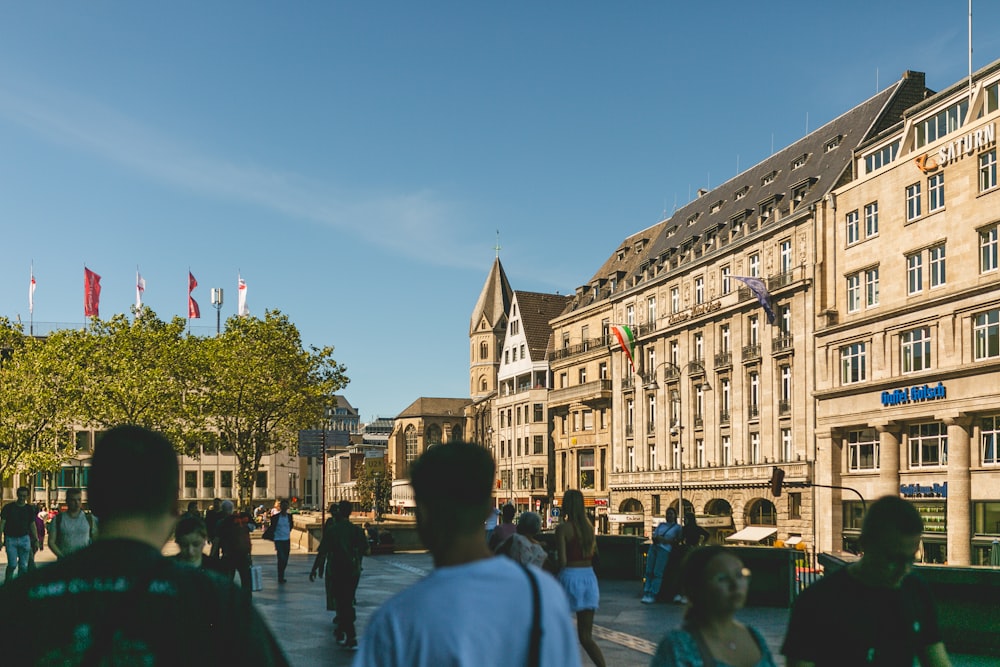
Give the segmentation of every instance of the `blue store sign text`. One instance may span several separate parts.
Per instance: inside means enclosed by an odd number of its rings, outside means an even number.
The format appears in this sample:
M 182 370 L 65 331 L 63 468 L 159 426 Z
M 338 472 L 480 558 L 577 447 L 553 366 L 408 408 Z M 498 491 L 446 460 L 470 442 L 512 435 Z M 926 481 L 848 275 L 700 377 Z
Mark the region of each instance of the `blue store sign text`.
M 946 388 L 941 381 L 935 386 L 926 385 L 897 389 L 890 391 L 883 391 L 881 395 L 881 402 L 884 407 L 893 406 L 923 401 L 942 399 L 946 398 Z
M 931 485 L 909 484 L 900 485 L 900 495 L 906 498 L 947 498 L 947 482 L 942 483 L 935 483 Z

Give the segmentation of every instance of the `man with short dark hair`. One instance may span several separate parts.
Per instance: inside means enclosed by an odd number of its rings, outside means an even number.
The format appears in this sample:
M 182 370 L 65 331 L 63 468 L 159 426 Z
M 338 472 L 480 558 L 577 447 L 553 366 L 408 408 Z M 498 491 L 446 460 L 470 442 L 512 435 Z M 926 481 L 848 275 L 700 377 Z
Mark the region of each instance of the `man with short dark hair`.
M 566 596 L 556 579 L 532 566 L 526 568 L 507 558 L 495 558 L 488 547 L 483 526 L 491 508 L 495 466 L 490 452 L 474 444 L 454 442 L 432 446 L 411 465 L 411 482 L 414 492 L 419 537 L 434 557 L 435 571 L 389 600 L 373 614 L 354 662 L 355 667 L 465 665 L 486 667 L 531 664 L 552 665 L 579 667 L 581 658 Z
M 314 581 L 317 575 L 322 577 L 325 570 L 328 593 L 332 593 L 336 612 L 334 632 L 338 642 L 348 650 L 354 650 L 358 646 L 355 624 L 356 616 L 354 600 L 362 569 L 362 560 L 367 548 L 367 539 L 363 530 L 349 520 L 354 507 L 348 499 L 338 502 L 335 520 L 326 523 L 310 576 L 310 581 Z
M 82 510 L 82 490 L 78 488 L 72 488 L 67 490 L 65 495 L 67 510 L 56 515 L 51 522 L 49 534 L 49 547 L 58 559 L 93 543 L 97 529 L 97 519 Z
M 223 516 L 221 509 L 222 500 L 217 497 L 213 499 L 211 507 L 206 511 L 205 518 L 205 522 L 209 544 L 214 543 L 216 534 L 217 525 Z
M 793 608 L 783 649 L 789 667 L 841 667 L 845 665 L 875 665 L 881 667 L 911 667 L 915 658 L 925 667 L 948 667 L 950 662 L 939 632 L 935 608 L 925 583 L 910 571 L 923 533 L 923 520 L 911 503 L 896 496 L 884 496 L 870 506 L 864 518 L 860 541 L 864 553 L 859 560 L 813 584 L 800 595 Z
M 16 491 L 16 501 L 5 506 L 0 512 L 0 546 L 6 546 L 7 562 L 5 582 L 9 582 L 16 574 L 21 575 L 28 571 L 33 555 L 40 547 L 35 520 L 36 512 L 33 505 L 28 504 L 29 488 L 21 486 Z
M 222 517 L 216 526 L 216 539 L 212 546 L 211 557 L 215 558 L 221 555 L 219 567 L 221 573 L 231 581 L 235 573 L 239 573 L 241 586 L 248 596 L 252 595 L 252 589 L 250 568 L 252 564 L 249 518 L 246 513 L 235 513 L 235 506 L 231 500 L 224 500 L 221 505 Z
M 89 503 L 101 520 L 100 538 L 92 545 L 0 587 L 0 624 L 5 636 L 29 639 L 4 642 L 4 664 L 24 665 L 139 664 L 178 665 L 288 665 L 273 636 L 244 593 L 230 583 L 208 573 L 176 563 L 160 553 L 175 526 L 179 471 L 176 451 L 164 436 L 133 425 L 111 428 L 95 447 L 90 474 Z M 28 640 L 39 637 L 40 628 L 44 628 L 43 640 Z

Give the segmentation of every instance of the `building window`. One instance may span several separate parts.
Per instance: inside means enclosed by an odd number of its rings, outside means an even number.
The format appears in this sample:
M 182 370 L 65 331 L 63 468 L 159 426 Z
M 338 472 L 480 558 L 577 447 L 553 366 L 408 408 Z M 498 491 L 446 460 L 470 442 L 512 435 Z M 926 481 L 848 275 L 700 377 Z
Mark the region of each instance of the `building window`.
M 694 352 L 695 360 L 699 361 L 703 361 L 704 357 L 704 337 L 702 333 L 696 333 L 694 336 Z
M 792 460 L 792 433 L 790 428 L 782 428 L 780 432 L 781 434 L 781 460 L 787 462 Z
M 404 435 L 404 458 L 407 466 L 415 460 L 418 454 L 417 433 L 415 428 L 411 425 L 406 427 Z
M 792 390 L 791 383 L 792 379 L 790 366 L 786 365 L 782 365 L 780 368 L 780 401 L 786 404 L 790 403 L 792 394 Z
M 728 294 L 731 290 L 730 279 L 731 273 L 731 269 L 728 265 L 721 268 L 721 286 L 722 294 Z
M 656 461 L 657 459 L 655 442 L 649 443 L 648 450 L 649 470 L 655 470 L 657 465 Z
M 233 471 L 229 470 L 220 471 L 220 489 L 231 489 L 233 486 Z
M 704 439 L 698 438 L 696 441 L 696 467 L 703 468 L 706 466 L 706 460 Z
M 906 256 L 907 270 L 907 293 L 911 295 L 922 292 L 923 284 L 922 269 L 923 259 L 921 252 L 917 252 Z
M 928 327 L 922 327 L 904 332 L 900 335 L 901 347 L 902 372 L 907 373 L 928 370 L 931 366 L 931 344 L 930 331 Z
M 841 384 L 851 384 L 864 381 L 866 380 L 866 347 L 865 343 L 855 343 L 841 348 L 840 352 L 841 362 Z
M 197 493 L 193 491 L 197 486 L 197 471 L 184 471 L 184 483 L 185 489 L 193 490 L 185 492 L 188 494 Z
M 542 422 L 544 418 L 544 408 L 542 403 L 533 403 L 533 421 L 537 423 Z
M 595 489 L 595 464 L 594 449 L 588 450 L 581 450 L 578 454 L 579 476 L 580 484 L 579 489 Z
M 535 455 L 543 454 L 544 444 L 544 436 L 540 435 L 533 436 L 532 445 L 533 449 L 532 453 Z
M 944 207 L 945 203 L 944 176 L 944 172 L 930 176 L 928 179 L 929 211 L 933 212 Z
M 704 277 L 699 277 L 695 279 L 695 304 L 704 304 Z
M 802 496 L 801 492 L 789 492 L 788 497 L 789 519 L 801 519 Z
M 631 398 L 626 401 L 626 435 L 632 435 L 632 432 L 634 424 L 634 399 Z
M 671 449 L 671 453 L 672 469 L 679 469 L 681 466 L 681 446 L 679 441 L 672 443 Z
M 634 326 L 635 322 L 635 309 L 634 305 L 628 305 L 626 308 L 626 324 L 629 326 Z
M 750 418 L 757 418 L 759 409 L 760 385 L 759 374 L 755 371 L 749 373 L 749 398 Z
M 594 419 L 593 410 L 588 410 L 582 411 L 583 419 L 583 430 L 594 430 Z
M 921 216 L 921 184 L 918 182 L 905 188 L 906 202 L 906 217 L 907 221 L 911 221 Z
M 848 463 L 849 471 L 853 472 L 879 470 L 879 442 L 878 435 L 873 428 L 848 432 Z
M 759 345 L 759 323 L 758 316 L 755 315 L 748 318 L 749 324 L 749 343 L 753 346 Z
M 997 170 L 996 149 L 994 148 L 979 155 L 979 189 L 981 193 L 995 188 L 997 184 Z
M 1000 446 L 1000 415 L 995 415 L 981 419 L 982 464 L 1000 464 L 1000 452 L 997 451 Z
M 866 307 L 870 307 L 878 305 L 879 301 L 879 270 L 877 267 L 865 271 L 866 299 Z
M 872 237 L 878 234 L 879 229 L 878 214 L 878 201 L 866 205 L 864 208 L 865 228 L 865 237 Z
M 723 378 L 721 381 L 721 394 L 722 398 L 720 407 L 725 416 L 725 421 L 729 421 L 729 414 L 731 407 L 731 384 L 729 378 Z
M 779 248 L 779 270 L 781 274 L 786 274 L 790 272 L 792 267 L 792 252 L 791 241 L 785 240 L 780 243 Z
M 670 291 L 671 305 L 671 313 L 675 314 L 680 311 L 679 287 L 672 287 Z
M 647 321 L 651 326 L 655 327 L 656 322 L 657 318 L 656 305 L 656 297 L 651 297 L 647 299 Z
M 656 419 L 656 396 L 652 393 L 648 395 L 648 418 L 647 423 L 648 425 L 647 432 L 651 434 L 655 433 Z
M 945 244 L 940 244 L 929 249 L 929 285 L 931 289 L 946 284 L 946 259 Z
M 488 343 L 484 341 L 480 343 L 479 353 L 481 361 L 487 359 L 489 355 L 489 350 Z
M 909 441 L 910 467 L 937 467 L 947 465 L 947 434 L 946 427 L 939 422 L 909 426 Z
M 599 362 L 599 379 L 606 380 L 610 379 L 609 374 L 608 366 L 607 362 Z
M 256 488 L 261 489 L 268 489 L 268 471 L 258 471 L 256 475 L 256 480 L 255 484 Z
M 760 257 L 758 253 L 753 253 L 755 254 L 750 255 L 748 264 L 749 268 L 749 275 L 752 277 L 760 277 Z
M 980 271 L 983 273 L 994 271 L 998 269 L 998 229 L 1000 225 L 995 224 L 990 227 L 979 231 L 980 249 Z
M 897 140 L 892 143 L 865 156 L 865 161 L 866 173 L 870 173 L 895 160 L 901 142 Z
M 974 337 L 975 359 L 982 360 L 1000 357 L 1000 309 L 993 309 L 976 315 L 974 319 Z
M 750 464 L 759 464 L 761 461 L 761 449 L 760 432 L 754 432 L 750 434 Z
M 214 495 L 215 483 L 215 471 L 202 471 L 202 488 L 206 491 L 206 495 Z
M 959 102 L 916 124 L 915 148 L 921 147 L 943 137 L 947 134 L 955 131 L 961 127 L 968 111 L 968 98 Z
M 846 291 L 847 303 L 847 312 L 857 312 L 860 308 L 861 299 L 860 298 L 860 274 L 854 274 L 847 277 L 847 287 Z
M 723 353 L 727 353 L 731 352 L 731 345 L 730 326 L 726 324 L 720 326 L 720 343 L 721 347 L 720 351 Z
M 732 459 L 731 436 L 725 435 L 721 437 L 722 447 L 722 466 L 732 466 Z
M 627 455 L 626 470 L 629 472 L 634 472 L 636 468 L 635 463 L 635 450 L 634 446 L 629 446 L 627 449 Z
M 858 211 L 854 210 L 846 214 L 845 220 L 847 245 L 850 245 L 859 241 L 859 218 Z

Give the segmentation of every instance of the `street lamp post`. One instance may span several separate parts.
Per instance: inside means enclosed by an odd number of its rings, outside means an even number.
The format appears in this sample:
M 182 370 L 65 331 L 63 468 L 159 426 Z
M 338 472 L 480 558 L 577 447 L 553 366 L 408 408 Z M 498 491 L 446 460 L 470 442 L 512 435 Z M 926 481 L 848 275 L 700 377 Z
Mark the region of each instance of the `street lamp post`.
M 222 288 L 212 288 L 210 293 L 211 305 L 217 310 L 217 337 L 219 337 L 221 333 L 221 309 L 223 305 L 223 301 L 224 293 Z

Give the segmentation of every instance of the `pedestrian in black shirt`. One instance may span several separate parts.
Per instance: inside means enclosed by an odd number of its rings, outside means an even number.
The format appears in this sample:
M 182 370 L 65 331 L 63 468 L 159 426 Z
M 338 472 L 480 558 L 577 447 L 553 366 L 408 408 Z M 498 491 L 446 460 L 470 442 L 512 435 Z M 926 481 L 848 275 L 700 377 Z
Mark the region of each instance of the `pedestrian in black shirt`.
M 7 556 L 7 564 L 4 582 L 9 582 L 16 574 L 24 574 L 29 568 L 33 555 L 41 547 L 35 522 L 36 512 L 34 506 L 27 503 L 29 492 L 28 487 L 19 487 L 16 492 L 17 496 L 16 502 L 6 505 L 0 512 L 0 535 L 2 535 L 0 546 L 6 546 Z

